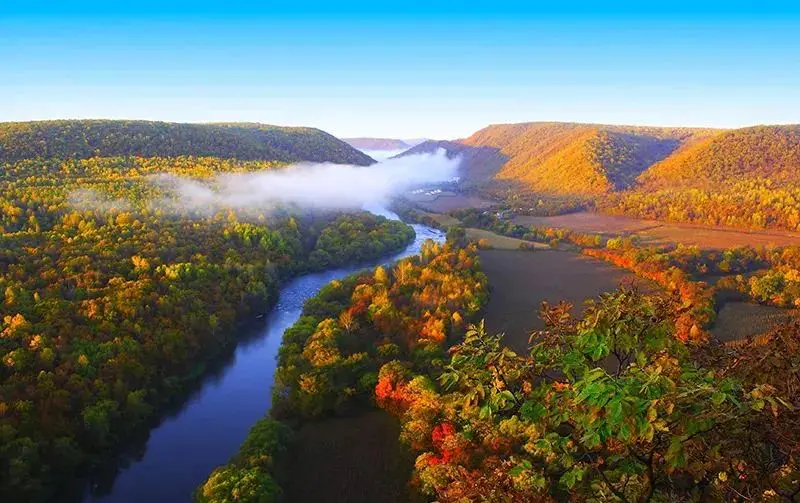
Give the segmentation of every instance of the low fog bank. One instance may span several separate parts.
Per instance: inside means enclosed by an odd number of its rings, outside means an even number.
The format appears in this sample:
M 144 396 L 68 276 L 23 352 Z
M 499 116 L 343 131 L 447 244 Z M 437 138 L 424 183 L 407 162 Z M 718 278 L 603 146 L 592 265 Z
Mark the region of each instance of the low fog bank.
M 375 150 L 366 149 L 361 151 L 377 161 L 381 162 L 400 154 L 406 151 L 408 149 Z
M 201 181 L 169 175 L 157 175 L 152 181 L 173 194 L 169 204 L 173 209 L 196 211 L 213 211 L 220 208 L 230 208 L 243 210 L 268 208 L 275 205 L 293 205 L 326 209 L 350 209 L 373 208 L 383 206 L 393 197 L 415 187 L 449 181 L 458 175 L 459 158 L 449 160 L 442 149 L 435 153 L 389 159 L 367 167 L 329 164 L 300 164 L 277 170 L 248 173 L 222 174 L 209 181 Z

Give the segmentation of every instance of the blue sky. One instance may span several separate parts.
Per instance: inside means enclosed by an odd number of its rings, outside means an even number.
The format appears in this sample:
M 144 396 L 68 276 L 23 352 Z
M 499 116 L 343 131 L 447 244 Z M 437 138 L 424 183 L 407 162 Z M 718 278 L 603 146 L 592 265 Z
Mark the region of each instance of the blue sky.
M 680 2 L 641 5 L 619 2 L 610 7 L 571 1 L 568 7 L 484 1 L 476 8 L 466 2 L 407 2 L 387 9 L 382 2 L 271 3 L 221 2 L 136 2 L 121 7 L 111 2 L 39 2 L 32 6 L 0 0 L 0 121 L 57 118 L 134 118 L 190 122 L 247 121 L 319 127 L 340 136 L 368 136 L 453 138 L 465 136 L 490 123 L 550 120 L 634 124 L 736 127 L 761 123 L 800 122 L 800 7 L 766 2 L 703 2 L 702 7 Z

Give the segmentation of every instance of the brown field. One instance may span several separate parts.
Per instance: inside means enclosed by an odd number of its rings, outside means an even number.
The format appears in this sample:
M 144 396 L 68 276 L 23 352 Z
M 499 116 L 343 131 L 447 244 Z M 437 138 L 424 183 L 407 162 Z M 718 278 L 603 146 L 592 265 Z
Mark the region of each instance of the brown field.
M 372 411 L 353 417 L 338 417 L 304 424 L 299 431 L 287 472 L 289 478 L 285 486 L 285 501 L 292 502 L 346 503 L 407 502 L 410 498 L 407 486 L 414 460 L 402 449 L 398 440 L 399 426 L 394 418 L 382 411 Z
M 438 213 L 446 213 L 453 210 L 472 208 L 486 208 L 496 204 L 493 201 L 476 196 L 461 194 L 450 192 L 445 192 L 437 196 L 413 195 L 408 194 L 404 196 L 414 204 L 427 211 Z
M 609 235 L 635 235 L 641 237 L 646 243 L 659 244 L 682 243 L 708 249 L 721 249 L 746 245 L 769 247 L 773 246 L 800 245 L 800 233 L 795 233 L 780 231 L 768 231 L 746 230 L 716 227 L 705 227 L 696 225 L 670 223 L 588 212 L 575 213 L 550 217 L 516 216 L 513 222 L 522 225 L 532 225 L 557 228 L 568 228 L 579 232 L 598 233 Z
M 474 241 L 483 240 L 487 240 L 492 249 L 509 250 L 518 250 L 521 244 L 525 244 L 544 250 L 550 250 L 549 246 L 539 243 L 534 243 L 515 238 L 500 235 L 487 230 L 475 228 L 466 228 L 467 238 Z
M 762 305 L 753 303 L 736 301 L 727 303 L 719 310 L 715 324 L 712 330 L 713 336 L 722 341 L 736 340 L 766 332 L 775 326 L 785 322 L 798 315 L 798 310 L 784 309 L 778 307 Z
M 544 328 L 538 314 L 543 300 L 553 303 L 565 300 L 578 307 L 575 314 L 579 314 L 586 299 L 617 288 L 623 282 L 636 284 L 645 289 L 652 289 L 648 283 L 623 270 L 578 254 L 564 251 L 536 252 L 496 250 L 479 251 L 482 265 L 492 288 L 490 299 L 485 311 L 486 327 L 489 333 L 505 333 L 507 344 L 516 351 L 525 351 L 531 330 Z

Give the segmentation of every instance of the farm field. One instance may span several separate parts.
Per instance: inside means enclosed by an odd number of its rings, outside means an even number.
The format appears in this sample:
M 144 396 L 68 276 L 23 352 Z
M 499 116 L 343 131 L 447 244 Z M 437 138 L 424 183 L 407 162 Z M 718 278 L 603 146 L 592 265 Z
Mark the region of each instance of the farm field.
M 725 342 L 744 338 L 762 333 L 780 324 L 788 321 L 798 314 L 797 310 L 737 301 L 725 303 L 719 310 L 715 324 L 711 331 L 713 336 L 720 340 Z
M 372 411 L 357 416 L 349 417 L 336 417 L 304 424 L 299 430 L 287 468 L 287 483 L 285 487 L 285 501 L 307 502 L 320 501 L 331 503 L 371 503 L 376 501 L 395 503 L 410 501 L 406 485 L 414 462 L 397 441 L 400 431 L 396 419 L 382 411 Z
M 530 331 L 544 327 L 538 316 L 542 301 L 554 303 L 564 300 L 573 303 L 575 314 L 580 314 L 584 300 L 615 289 L 622 283 L 634 284 L 646 288 L 648 284 L 631 273 L 599 261 L 588 258 L 575 253 L 560 251 L 537 252 L 498 250 L 483 250 L 479 252 L 483 270 L 487 276 L 492 290 L 485 314 L 486 329 L 490 333 L 505 333 L 508 346 L 519 352 L 526 351 Z
M 548 217 L 518 216 L 513 219 L 514 223 L 522 225 L 532 225 L 557 228 L 567 228 L 580 232 L 614 235 L 638 235 L 646 242 L 654 244 L 682 243 L 708 249 L 722 249 L 747 245 L 756 246 L 780 246 L 800 244 L 800 233 L 780 231 L 769 231 L 747 230 L 717 227 L 706 227 L 688 224 L 680 224 L 587 212 L 580 212 L 570 214 Z

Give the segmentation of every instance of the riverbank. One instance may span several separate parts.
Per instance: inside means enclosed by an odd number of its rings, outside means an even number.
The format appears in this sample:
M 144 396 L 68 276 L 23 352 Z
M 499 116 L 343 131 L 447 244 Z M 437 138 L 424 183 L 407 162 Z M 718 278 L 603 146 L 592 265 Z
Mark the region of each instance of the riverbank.
M 269 409 L 271 402 L 270 388 L 275 370 L 275 360 L 284 330 L 293 324 L 299 316 L 304 302 L 330 281 L 376 265 L 417 253 L 426 239 L 444 240 L 441 231 L 414 224 L 416 237 L 404 250 L 389 257 L 365 263 L 300 276 L 290 280 L 282 286 L 275 305 L 264 319 L 262 330 L 248 337 L 244 344 L 237 344 L 230 360 L 213 374 L 203 376 L 192 395 L 186 397 L 181 407 L 175 407 L 172 414 L 162 418 L 146 437 L 120 454 L 114 463 L 105 465 L 105 473 L 95 472 L 96 479 L 81 497 L 84 502 L 106 502 L 121 503 L 147 501 L 188 502 L 195 489 L 215 467 L 227 462 L 246 438 L 250 429 Z

